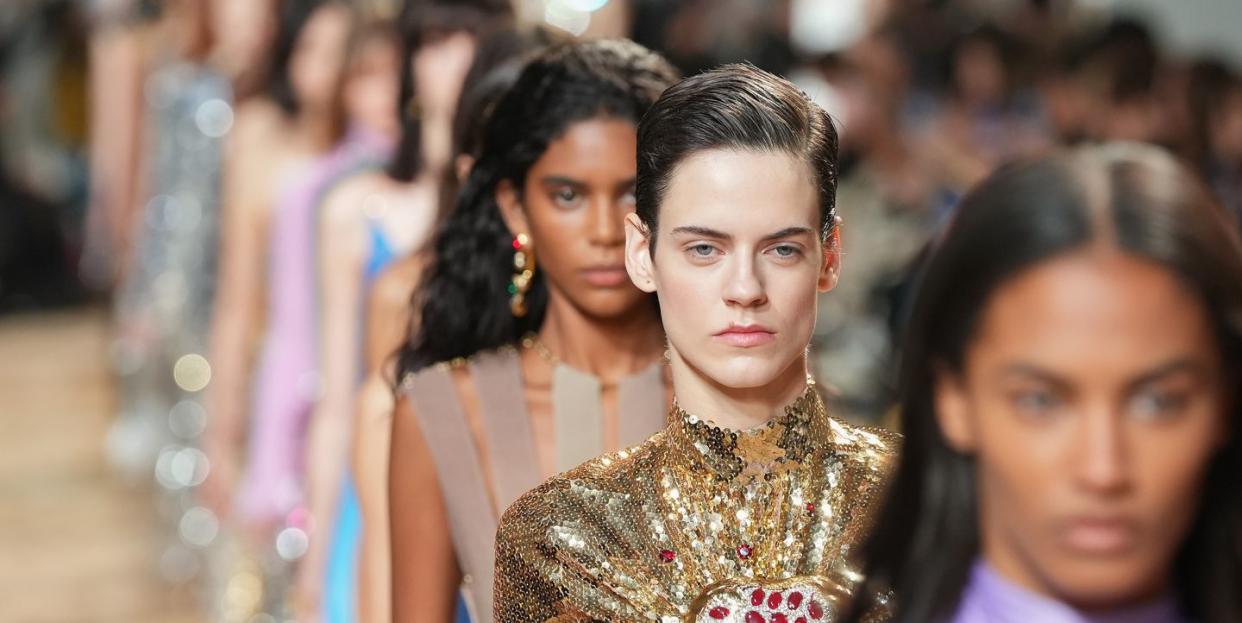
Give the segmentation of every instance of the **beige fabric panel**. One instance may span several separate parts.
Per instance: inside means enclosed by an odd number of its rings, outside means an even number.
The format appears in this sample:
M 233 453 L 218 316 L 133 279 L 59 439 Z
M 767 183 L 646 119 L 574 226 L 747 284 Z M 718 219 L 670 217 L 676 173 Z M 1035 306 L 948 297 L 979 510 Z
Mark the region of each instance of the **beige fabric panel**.
M 534 435 L 527 409 L 519 356 L 516 352 L 506 350 L 477 356 L 472 362 L 472 376 L 480 401 L 484 428 L 491 454 L 492 480 L 495 484 L 498 505 L 497 516 L 502 515 L 504 510 L 522 494 L 540 484 L 541 478 Z
M 665 427 L 668 408 L 662 363 L 656 363 L 641 372 L 622 381 L 618 389 L 619 439 L 622 448 L 637 445 Z
M 557 365 L 554 373 L 552 402 L 555 434 L 556 468 L 558 472 L 563 472 L 604 453 L 603 442 L 603 410 L 600 397 L 601 385 L 597 378 L 564 365 Z
M 448 369 L 438 366 L 423 370 L 412 378 L 407 391 L 434 462 L 451 527 L 453 544 L 463 573 L 472 577 L 474 586 L 492 587 L 494 574 L 494 541 L 498 520 L 490 501 L 476 446 Z M 490 621 L 492 617 L 492 594 L 490 590 L 464 590 L 463 594 L 472 612 L 478 613 L 480 621 Z

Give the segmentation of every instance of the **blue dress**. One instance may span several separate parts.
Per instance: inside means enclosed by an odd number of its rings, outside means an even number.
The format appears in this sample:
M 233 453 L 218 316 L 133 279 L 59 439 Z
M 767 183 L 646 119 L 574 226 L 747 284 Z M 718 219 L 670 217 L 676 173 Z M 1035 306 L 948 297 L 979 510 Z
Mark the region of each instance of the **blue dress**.
M 354 623 L 357 611 L 357 582 L 362 541 L 362 515 L 352 474 L 347 469 L 344 477 L 334 532 L 328 554 L 323 605 L 324 623 Z M 365 279 L 368 288 L 384 269 L 397 259 L 397 255 L 378 222 L 369 218 L 367 224 L 371 253 L 365 268 Z M 471 623 L 463 601 L 459 597 L 455 619 L 459 623 Z
M 347 468 L 342 484 L 336 521 L 328 554 L 323 603 L 325 623 L 351 623 L 356 620 L 357 606 L 357 582 L 362 540 L 362 515 L 356 489 L 351 474 Z M 385 268 L 396 259 L 396 254 L 380 226 L 373 219 L 367 219 L 367 227 L 371 250 L 371 254 L 365 267 L 365 281 L 368 288 Z

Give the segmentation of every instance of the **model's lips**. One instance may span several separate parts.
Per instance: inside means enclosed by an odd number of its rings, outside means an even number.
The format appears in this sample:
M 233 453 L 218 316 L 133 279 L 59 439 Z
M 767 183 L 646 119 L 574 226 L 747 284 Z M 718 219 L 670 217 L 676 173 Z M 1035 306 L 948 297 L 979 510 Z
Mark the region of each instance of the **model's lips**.
M 614 288 L 623 286 L 629 283 L 629 277 L 624 265 L 607 265 L 603 266 L 594 266 L 582 270 L 581 273 L 587 282 L 594 287 L 607 288 Z
M 1125 552 L 1134 547 L 1138 540 L 1139 532 L 1137 523 L 1128 517 L 1121 515 L 1109 515 L 1107 516 L 1083 516 L 1070 518 L 1061 524 L 1059 532 L 1062 541 L 1070 550 L 1088 555 L 1099 556 L 1117 555 Z
M 775 331 L 764 326 L 755 324 L 745 325 L 734 324 L 723 330 L 713 334 L 714 339 L 731 346 L 746 348 L 761 346 L 772 343 L 775 338 Z

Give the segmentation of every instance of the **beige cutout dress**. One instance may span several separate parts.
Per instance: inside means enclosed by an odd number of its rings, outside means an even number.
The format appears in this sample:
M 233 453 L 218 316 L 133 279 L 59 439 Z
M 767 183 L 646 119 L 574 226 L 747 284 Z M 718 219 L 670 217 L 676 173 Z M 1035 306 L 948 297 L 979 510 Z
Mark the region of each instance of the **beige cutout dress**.
M 550 477 L 541 468 L 534 432 L 527 406 L 519 350 L 506 348 L 447 364 L 429 367 L 407 378 L 403 386 L 431 454 L 447 510 L 453 544 L 463 576 L 462 593 L 472 621 L 480 623 L 492 621 L 495 533 L 504 510 L 524 493 Z M 658 362 L 620 381 L 617 387 L 615 431 L 619 448 L 605 447 L 606 426 L 599 379 L 560 363 L 555 364 L 551 388 L 556 473 L 565 471 L 599 455 L 641 443 L 665 425 L 667 409 L 666 388 L 662 365 Z M 455 368 L 468 367 L 476 401 L 466 397 L 454 376 Z

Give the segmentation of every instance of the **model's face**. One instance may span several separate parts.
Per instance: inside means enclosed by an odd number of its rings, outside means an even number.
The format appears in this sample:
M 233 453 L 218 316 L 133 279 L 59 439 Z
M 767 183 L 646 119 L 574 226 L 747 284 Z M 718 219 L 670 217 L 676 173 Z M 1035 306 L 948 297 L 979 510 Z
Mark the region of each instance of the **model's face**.
M 254 62 L 253 59 L 265 57 L 274 27 L 274 13 L 272 0 L 219 0 L 211 5 L 212 32 L 217 44 L 217 49 L 229 66 Z
M 520 194 L 507 184 L 498 190 L 497 198 L 511 232 L 529 234 L 539 267 L 551 286 L 551 297 L 562 297 L 583 314 L 596 319 L 616 319 L 647 303 L 649 296 L 633 286 L 625 271 L 623 218 L 634 209 L 634 183 L 636 171 L 636 128 L 631 121 L 601 118 L 573 123 L 561 137 L 553 142 L 530 169 Z
M 346 110 L 350 119 L 384 135 L 395 137 L 399 130 L 395 103 L 398 99 L 399 83 L 399 54 L 394 41 L 384 36 L 371 36 L 359 44 L 347 81 L 344 94 Z
M 1115 608 L 1146 599 L 1168 588 L 1172 562 L 1196 513 L 1206 468 L 1226 436 L 1226 384 L 1210 321 L 1198 295 L 1188 290 L 1173 273 L 1153 263 L 1112 250 L 1094 248 L 1045 261 L 1001 286 L 989 301 L 965 357 L 963 375 L 944 373 L 937 386 L 937 411 L 942 431 L 953 448 L 976 457 L 982 550 L 986 560 L 1003 575 L 1032 590 L 1084 608 Z
M 784 152 L 708 150 L 690 156 L 677 165 L 659 209 L 655 246 L 635 215 L 627 221 L 627 265 L 636 285 L 658 293 L 662 319 L 675 365 L 686 364 L 718 385 L 736 390 L 767 387 L 796 365 L 801 369 L 814 326 L 817 295 L 835 285 L 838 255 L 835 235 L 822 242 L 818 196 L 809 168 L 804 162 Z
M 324 6 L 316 10 L 307 22 L 298 38 L 290 60 L 289 71 L 290 81 L 300 106 L 305 110 L 326 111 L 331 104 L 333 95 L 338 85 L 345 56 L 350 25 L 350 19 L 347 9 L 342 6 L 333 4 Z
M 425 110 L 451 114 L 455 109 L 463 84 L 464 79 L 473 61 L 476 45 L 474 36 L 466 32 L 453 32 L 431 37 L 415 54 L 413 65 L 416 82 L 415 87 L 420 106 Z

